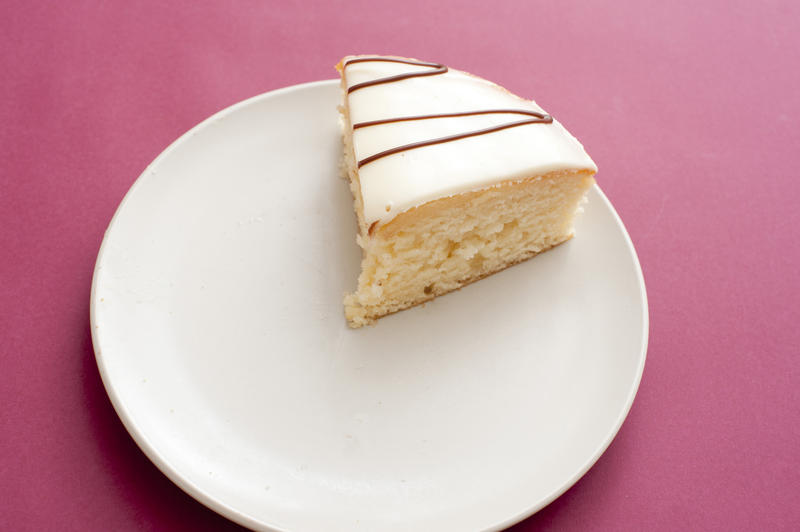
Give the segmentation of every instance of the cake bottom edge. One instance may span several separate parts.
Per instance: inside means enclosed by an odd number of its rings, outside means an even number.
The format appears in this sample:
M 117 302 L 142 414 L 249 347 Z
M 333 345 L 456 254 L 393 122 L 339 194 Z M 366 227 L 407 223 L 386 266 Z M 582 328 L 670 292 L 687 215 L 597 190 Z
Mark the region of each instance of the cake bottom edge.
M 374 325 L 379 319 L 429 302 L 436 298 L 458 291 L 467 286 L 529 260 L 542 253 L 550 250 L 572 239 L 575 233 L 571 233 L 564 238 L 549 245 L 539 250 L 527 251 L 489 271 L 481 272 L 464 278 L 456 282 L 456 286 L 445 288 L 434 288 L 428 296 L 415 300 L 389 305 L 389 308 L 379 311 L 371 311 L 369 306 L 360 306 L 357 301 L 357 293 L 347 294 L 344 299 L 345 314 L 349 328 L 357 329 L 367 325 Z

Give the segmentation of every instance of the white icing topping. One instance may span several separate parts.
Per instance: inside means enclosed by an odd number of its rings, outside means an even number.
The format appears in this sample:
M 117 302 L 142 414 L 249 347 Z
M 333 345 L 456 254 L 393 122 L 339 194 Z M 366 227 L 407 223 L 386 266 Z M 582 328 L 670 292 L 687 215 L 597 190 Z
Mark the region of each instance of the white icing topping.
M 359 169 L 365 221 L 369 225 L 376 221 L 387 222 L 401 212 L 436 199 L 552 171 L 570 169 L 598 170 L 579 142 L 554 120 L 552 124 L 529 124 L 500 131 L 405 151 L 384 157 L 364 165 Z M 460 71 L 450 69 L 444 74 L 412 78 L 361 88 L 348 95 L 351 124 L 389 118 L 493 109 L 521 109 L 545 113 L 534 102 L 521 99 L 495 84 Z M 526 119 L 532 117 L 516 114 L 498 114 L 433 119 L 383 124 L 353 130 L 353 142 L 356 160 L 362 160 L 377 153 L 411 143 L 459 134 Z M 360 83 L 403 73 L 430 70 L 430 67 L 388 62 L 363 62 L 351 64 L 344 69 L 347 88 Z

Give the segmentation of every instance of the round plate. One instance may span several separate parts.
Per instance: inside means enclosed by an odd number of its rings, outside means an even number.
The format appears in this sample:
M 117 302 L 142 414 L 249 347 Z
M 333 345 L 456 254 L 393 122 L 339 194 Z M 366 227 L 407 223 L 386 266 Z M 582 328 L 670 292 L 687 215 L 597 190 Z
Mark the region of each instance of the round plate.
M 376 326 L 350 331 L 343 318 L 342 294 L 355 288 L 360 259 L 351 196 L 346 182 L 339 178 L 338 81 L 322 81 L 267 93 L 230 107 L 198 125 L 165 150 L 143 173 L 125 197 L 107 231 L 96 264 L 91 299 L 93 340 L 102 379 L 120 418 L 143 451 L 175 483 L 209 507 L 248 527 L 272 530 L 454 530 L 503 528 L 541 509 L 580 478 L 608 446 L 626 416 L 638 386 L 645 359 L 648 325 L 645 289 L 637 257 L 623 225 L 605 196 L 595 186 L 577 225 L 577 238 L 533 259 L 429 303 L 380 320 Z

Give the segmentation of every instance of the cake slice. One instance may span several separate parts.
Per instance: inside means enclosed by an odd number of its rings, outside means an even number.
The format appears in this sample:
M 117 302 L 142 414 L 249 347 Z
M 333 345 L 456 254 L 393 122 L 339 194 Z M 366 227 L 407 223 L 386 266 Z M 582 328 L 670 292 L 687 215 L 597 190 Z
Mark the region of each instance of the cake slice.
M 422 303 L 527 259 L 573 237 L 573 221 L 598 169 L 580 144 L 564 127 L 533 102 L 517 97 L 496 84 L 440 64 L 388 56 L 348 56 L 336 66 L 341 75 L 344 166 L 353 196 L 359 229 L 358 242 L 364 252 L 357 290 L 344 298 L 345 314 L 351 327 L 361 327 L 385 315 Z

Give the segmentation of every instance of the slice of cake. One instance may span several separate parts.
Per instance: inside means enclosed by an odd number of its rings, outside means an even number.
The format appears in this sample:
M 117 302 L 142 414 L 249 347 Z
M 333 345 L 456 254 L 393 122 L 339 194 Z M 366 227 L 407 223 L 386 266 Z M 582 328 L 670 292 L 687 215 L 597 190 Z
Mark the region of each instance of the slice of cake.
M 579 142 L 535 103 L 518 97 L 494 83 L 438 64 L 389 56 L 347 56 L 336 67 L 341 72 L 344 166 L 352 190 L 359 227 L 358 242 L 364 252 L 357 290 L 344 298 L 345 313 L 350 326 L 359 327 L 385 315 L 430 300 L 545 251 L 573 237 L 573 220 L 598 170 Z

